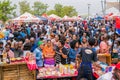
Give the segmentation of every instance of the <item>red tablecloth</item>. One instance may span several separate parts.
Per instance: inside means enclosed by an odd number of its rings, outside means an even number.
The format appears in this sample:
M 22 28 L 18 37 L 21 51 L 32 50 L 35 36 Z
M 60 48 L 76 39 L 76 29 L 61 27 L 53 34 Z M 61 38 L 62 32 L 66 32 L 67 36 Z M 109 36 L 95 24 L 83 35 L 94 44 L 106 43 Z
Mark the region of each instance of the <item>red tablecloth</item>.
M 39 78 L 36 79 L 54 79 L 59 78 L 72 77 L 77 77 L 78 74 L 77 73 L 73 75 L 69 74 L 67 74 L 59 76 L 47 76 Z

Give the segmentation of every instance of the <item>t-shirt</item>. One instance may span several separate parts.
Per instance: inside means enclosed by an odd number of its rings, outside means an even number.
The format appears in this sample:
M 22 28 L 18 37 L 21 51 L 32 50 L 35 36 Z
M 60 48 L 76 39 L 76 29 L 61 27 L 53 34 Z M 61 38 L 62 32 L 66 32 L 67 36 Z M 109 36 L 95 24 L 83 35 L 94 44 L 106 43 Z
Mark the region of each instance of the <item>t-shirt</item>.
M 112 72 L 109 72 L 99 77 L 97 80 L 116 80 L 111 77 L 113 76 Z
M 62 52 L 64 55 L 68 55 L 68 52 L 66 48 L 64 47 L 62 48 Z M 66 59 L 63 58 L 61 54 L 61 64 L 66 64 Z
M 66 59 L 63 58 L 61 54 L 59 54 L 59 50 L 60 50 L 57 46 L 56 50 L 57 54 L 56 52 L 56 62 L 57 64 L 61 62 L 61 64 L 66 64 Z M 67 49 L 64 47 L 62 49 L 62 53 L 65 55 L 69 54 L 68 53 Z
M 92 50 L 92 48 L 82 48 L 80 54 L 82 58 L 82 62 L 90 62 L 95 61 L 96 63 L 97 59 L 97 55 L 96 51 Z

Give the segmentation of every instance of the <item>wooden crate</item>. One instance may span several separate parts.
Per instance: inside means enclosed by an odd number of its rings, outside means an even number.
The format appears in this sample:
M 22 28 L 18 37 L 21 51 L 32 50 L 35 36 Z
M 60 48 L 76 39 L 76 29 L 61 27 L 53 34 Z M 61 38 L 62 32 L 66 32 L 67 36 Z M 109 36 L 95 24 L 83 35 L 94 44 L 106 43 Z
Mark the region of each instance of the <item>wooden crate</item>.
M 26 63 L 19 63 L 17 64 L 4 64 L 0 65 L 0 80 L 36 80 L 36 71 L 29 71 L 27 67 Z
M 99 62 L 100 61 L 106 63 L 110 66 L 111 64 L 111 55 L 109 54 L 97 54 Z

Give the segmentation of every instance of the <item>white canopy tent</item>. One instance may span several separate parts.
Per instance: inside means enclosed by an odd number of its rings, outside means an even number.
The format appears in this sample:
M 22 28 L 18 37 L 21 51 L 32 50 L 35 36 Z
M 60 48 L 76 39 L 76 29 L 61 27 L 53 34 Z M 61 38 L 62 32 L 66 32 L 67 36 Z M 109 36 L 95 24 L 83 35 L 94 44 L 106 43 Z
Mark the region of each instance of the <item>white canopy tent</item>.
M 25 12 L 25 13 L 18 17 L 12 20 L 12 21 L 17 22 L 39 22 L 40 20 L 40 19 L 33 15 L 27 12 Z
M 61 20 L 61 17 L 58 16 L 54 14 L 50 14 L 52 15 L 49 15 L 49 19 L 60 20 Z
M 68 17 L 70 16 L 65 15 L 63 18 L 63 21 L 68 21 L 72 19 L 73 18 Z

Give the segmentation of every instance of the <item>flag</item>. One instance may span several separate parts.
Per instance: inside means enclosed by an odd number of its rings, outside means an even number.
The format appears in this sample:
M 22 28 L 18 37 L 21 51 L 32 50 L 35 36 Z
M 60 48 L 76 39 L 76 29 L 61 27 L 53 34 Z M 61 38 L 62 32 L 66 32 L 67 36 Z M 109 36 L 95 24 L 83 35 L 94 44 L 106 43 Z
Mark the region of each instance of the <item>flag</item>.
M 117 17 L 116 20 L 116 29 L 120 29 L 120 18 Z

